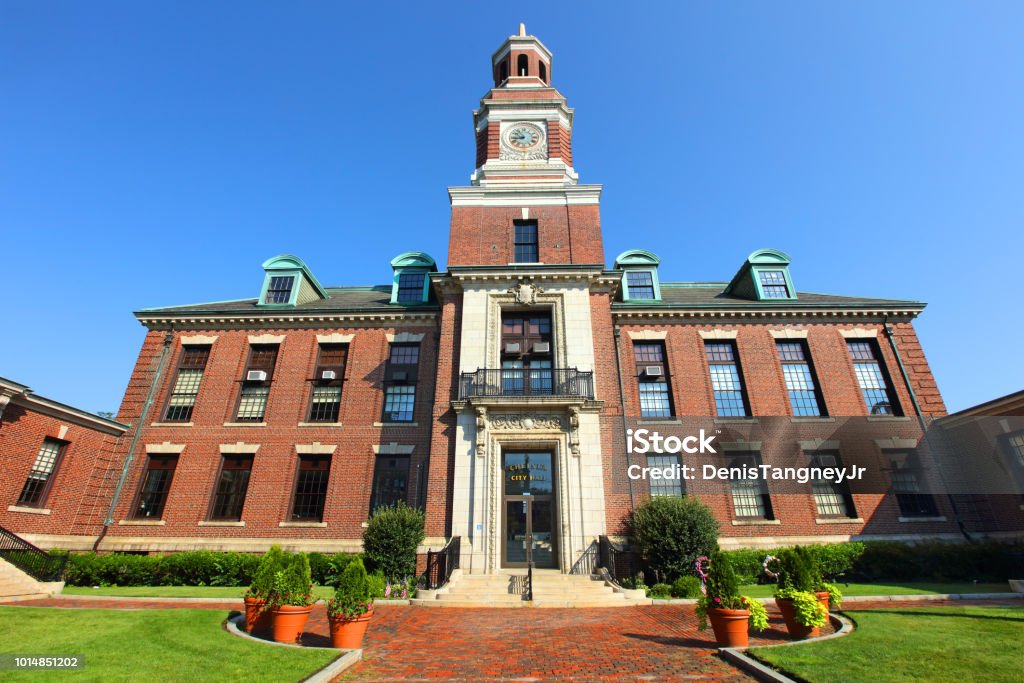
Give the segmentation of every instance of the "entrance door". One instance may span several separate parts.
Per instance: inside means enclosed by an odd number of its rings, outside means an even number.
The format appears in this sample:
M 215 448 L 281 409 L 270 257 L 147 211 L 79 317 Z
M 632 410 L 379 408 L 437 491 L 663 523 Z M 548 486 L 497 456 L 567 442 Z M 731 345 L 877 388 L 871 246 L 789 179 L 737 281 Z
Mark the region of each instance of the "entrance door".
M 531 560 L 535 567 L 558 568 L 556 509 L 555 505 L 553 460 L 551 452 L 504 452 L 503 457 L 504 489 L 502 567 L 525 567 Z

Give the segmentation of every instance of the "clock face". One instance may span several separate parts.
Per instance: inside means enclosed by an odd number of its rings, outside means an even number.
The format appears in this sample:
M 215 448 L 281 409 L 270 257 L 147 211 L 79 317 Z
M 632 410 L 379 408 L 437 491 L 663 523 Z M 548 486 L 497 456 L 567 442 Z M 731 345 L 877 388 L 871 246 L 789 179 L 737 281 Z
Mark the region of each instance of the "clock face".
M 522 150 L 527 150 L 536 146 L 541 140 L 541 133 L 539 129 L 533 125 L 523 124 L 518 124 L 509 129 L 506 135 L 507 142 L 511 147 Z

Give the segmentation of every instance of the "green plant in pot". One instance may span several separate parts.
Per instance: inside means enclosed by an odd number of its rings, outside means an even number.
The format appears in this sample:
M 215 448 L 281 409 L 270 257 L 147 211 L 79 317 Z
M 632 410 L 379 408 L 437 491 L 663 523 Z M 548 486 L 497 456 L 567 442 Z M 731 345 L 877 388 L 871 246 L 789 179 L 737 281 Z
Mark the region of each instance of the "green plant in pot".
M 296 643 L 316 600 L 314 596 L 308 557 L 305 553 L 298 553 L 287 558 L 283 568 L 275 572 L 272 587 L 267 600 L 272 618 L 273 639 L 278 642 Z
M 777 566 L 778 584 L 775 593 L 775 599 L 791 636 L 795 638 L 815 637 L 819 635 L 819 628 L 828 622 L 829 604 L 835 593 L 836 607 L 840 604 L 842 597 L 836 587 L 823 581 L 814 556 L 805 546 L 782 551 L 775 562 Z
M 706 569 L 708 557 L 699 557 L 696 563 L 698 574 L 706 577 L 705 594 L 698 599 L 696 610 L 699 628 L 705 630 L 710 620 L 718 645 L 722 647 L 747 647 L 750 626 L 761 632 L 769 627 L 765 608 L 759 601 L 740 595 L 736 576 L 729 557 L 717 550 L 710 559 L 710 567 Z
M 244 594 L 246 626 L 246 631 L 250 633 L 259 633 L 269 631 L 271 624 L 271 618 L 267 605 L 268 597 L 273 588 L 275 574 L 283 568 L 286 560 L 286 555 L 279 546 L 273 545 L 261 558 L 253 577 L 252 583 Z
M 361 560 L 356 560 L 350 563 L 339 578 L 334 597 L 327 602 L 327 609 L 332 645 L 337 648 L 354 649 L 360 647 L 373 612 L 373 605 L 367 573 Z

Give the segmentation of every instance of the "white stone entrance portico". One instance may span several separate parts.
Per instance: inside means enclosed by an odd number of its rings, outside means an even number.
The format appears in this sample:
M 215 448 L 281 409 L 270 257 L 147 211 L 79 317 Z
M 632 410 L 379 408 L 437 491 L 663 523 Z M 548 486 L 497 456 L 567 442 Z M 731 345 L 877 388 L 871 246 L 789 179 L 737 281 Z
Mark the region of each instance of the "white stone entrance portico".
M 463 309 L 460 363 L 462 386 L 454 407 L 458 415 L 454 470 L 452 535 L 462 537 L 461 569 L 469 573 L 493 573 L 503 568 L 502 539 L 505 532 L 503 454 L 513 451 L 543 451 L 551 454 L 557 566 L 566 573 L 594 539 L 606 530 L 599 417 L 600 406 L 593 382 L 594 357 L 589 297 L 592 280 L 601 272 L 544 268 L 534 272 L 452 272 L 454 282 L 462 285 Z M 530 395 L 502 391 L 510 371 L 501 369 L 502 312 L 537 311 L 550 316 L 553 342 L 550 389 Z

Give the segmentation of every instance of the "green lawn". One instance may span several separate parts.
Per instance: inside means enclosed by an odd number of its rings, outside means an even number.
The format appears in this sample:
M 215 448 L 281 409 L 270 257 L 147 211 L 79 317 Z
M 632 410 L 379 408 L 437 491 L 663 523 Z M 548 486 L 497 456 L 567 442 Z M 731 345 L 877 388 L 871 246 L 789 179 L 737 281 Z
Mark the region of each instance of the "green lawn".
M 847 614 L 856 621 L 857 629 L 849 636 L 823 642 L 786 647 L 752 649 L 750 653 L 768 664 L 813 683 L 845 683 L 851 681 L 871 681 L 875 683 L 925 681 L 932 683 L 961 683 L 965 681 L 983 680 L 989 683 L 1021 681 L 1022 668 L 1020 648 L 1024 638 L 1024 609 L 1017 607 L 943 607 L 925 608 L 858 610 Z
M 112 596 L 121 597 L 193 597 L 216 598 L 241 598 L 247 587 L 187 586 L 139 586 L 117 587 L 101 587 L 97 588 L 78 586 L 65 586 L 61 594 L 70 596 L 77 595 Z M 313 593 L 321 598 L 328 598 L 333 596 L 333 587 L 316 586 Z
M 1010 592 L 1008 582 L 985 584 L 959 583 L 907 582 L 903 583 L 869 584 L 857 583 L 852 583 L 848 586 L 838 584 L 843 596 L 906 595 L 929 594 L 986 593 Z M 761 585 L 740 585 L 740 593 L 749 597 L 758 598 L 773 597 L 775 584 L 763 584 Z
M 182 609 L 167 610 L 110 611 L 85 609 L 74 610 L 21 607 L 0 607 L 0 628 L 3 652 L 22 654 L 64 654 L 85 655 L 85 669 L 80 671 L 3 671 L 4 682 L 27 681 L 167 681 L 299 681 L 339 656 L 336 651 L 287 648 L 254 642 L 231 635 L 221 627 L 226 615 L 222 611 Z

